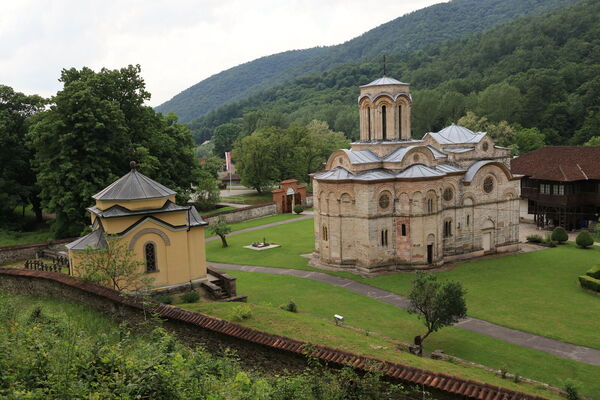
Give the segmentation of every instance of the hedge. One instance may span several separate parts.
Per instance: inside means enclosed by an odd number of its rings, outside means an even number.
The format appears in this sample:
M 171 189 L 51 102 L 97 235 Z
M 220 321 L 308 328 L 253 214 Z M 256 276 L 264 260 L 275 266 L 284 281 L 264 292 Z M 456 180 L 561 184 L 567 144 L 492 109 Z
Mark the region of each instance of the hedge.
M 600 292 L 600 280 L 591 277 L 587 275 L 581 275 L 583 276 L 579 276 L 579 280 L 581 287 L 587 289 L 595 291 Z
M 586 275 L 596 279 L 600 279 L 600 265 L 598 266 L 593 267 L 586 272 Z

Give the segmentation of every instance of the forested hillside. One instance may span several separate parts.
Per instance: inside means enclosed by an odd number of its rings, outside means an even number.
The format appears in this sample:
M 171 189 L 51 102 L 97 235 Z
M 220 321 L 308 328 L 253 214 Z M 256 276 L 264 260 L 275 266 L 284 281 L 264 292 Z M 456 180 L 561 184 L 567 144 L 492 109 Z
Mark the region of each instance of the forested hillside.
M 430 44 L 458 38 L 513 20 L 521 16 L 541 13 L 550 9 L 573 3 L 576 0 L 455 0 L 450 2 L 439 4 L 405 15 L 371 30 L 358 37 L 339 45 L 333 46 L 289 51 L 261 58 L 224 71 L 202 81 L 180 93 L 172 99 L 157 107 L 157 111 L 165 113 L 174 112 L 179 116 L 181 122 L 189 122 L 222 105 L 246 98 L 261 91 L 303 75 L 323 72 L 339 64 L 373 58 L 383 54 L 420 49 Z
M 588 0 L 541 15 L 524 18 L 463 39 L 431 46 L 424 50 L 394 53 L 389 56 L 388 75 L 412 83 L 413 107 L 413 135 L 420 138 L 425 132 L 439 129 L 471 111 L 492 121 L 504 121 L 527 128 L 537 128 L 543 133 L 547 144 L 582 144 L 600 132 L 600 2 Z M 198 142 L 210 137 L 215 127 L 226 122 L 236 122 L 248 131 L 261 125 L 286 124 L 295 121 L 302 123 L 314 119 L 325 120 L 333 130 L 345 132 L 350 138 L 356 138 L 358 125 L 356 102 L 359 86 L 381 76 L 381 61 L 370 60 L 366 62 L 344 64 L 323 73 L 306 76 L 264 91 L 245 100 L 222 107 L 195 121 L 191 125 Z

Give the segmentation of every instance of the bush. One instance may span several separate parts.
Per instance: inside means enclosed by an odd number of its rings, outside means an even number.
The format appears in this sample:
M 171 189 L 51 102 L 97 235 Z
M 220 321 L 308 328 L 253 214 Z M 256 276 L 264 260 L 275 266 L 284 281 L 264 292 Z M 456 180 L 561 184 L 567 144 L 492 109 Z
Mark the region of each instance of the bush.
M 593 278 L 600 280 L 600 266 L 595 266 L 586 272 L 586 276 L 587 275 Z
M 231 315 L 232 320 L 237 321 L 242 321 L 248 319 L 252 316 L 252 309 L 249 305 L 245 304 L 241 304 L 232 308 L 232 317 Z
M 293 209 L 294 213 L 299 214 L 301 214 L 304 210 L 302 206 L 300 205 L 295 205 Z
M 297 306 L 294 301 L 290 300 L 287 305 L 283 306 L 282 308 L 287 311 L 297 313 L 298 311 Z
M 171 304 L 173 303 L 173 299 L 171 296 L 164 294 L 156 296 L 154 300 L 160 303 L 167 304 Z
M 567 400 L 579 400 L 580 398 L 578 392 L 577 386 L 572 382 L 568 381 L 564 383 L 564 388 Z
M 576 240 L 576 244 L 580 247 L 585 249 L 586 248 L 593 245 L 594 241 L 592 236 L 589 232 L 584 230 L 577 235 Z
M 552 241 L 556 241 L 560 244 L 562 244 L 568 240 L 568 235 L 564 228 L 563 228 L 559 226 L 554 229 L 551 236 Z
M 581 287 L 587 289 L 592 290 L 598 292 L 600 292 L 600 280 L 587 275 L 581 275 L 583 276 L 579 276 L 579 280 Z
M 528 242 L 535 243 L 541 243 L 545 240 L 539 235 L 535 234 L 525 237 Z
M 189 290 L 191 291 L 187 292 L 181 296 L 182 301 L 186 303 L 194 303 L 198 302 L 200 298 L 200 294 L 197 291 L 193 290 Z

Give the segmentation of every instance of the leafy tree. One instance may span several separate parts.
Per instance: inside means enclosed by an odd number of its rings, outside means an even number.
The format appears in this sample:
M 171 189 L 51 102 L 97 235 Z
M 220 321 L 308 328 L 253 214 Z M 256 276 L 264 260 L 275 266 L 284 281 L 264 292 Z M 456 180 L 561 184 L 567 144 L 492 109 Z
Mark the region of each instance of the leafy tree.
M 31 120 L 31 116 L 41 111 L 45 103 L 44 99 L 36 95 L 28 96 L 14 90 L 8 86 L 0 85 L 0 219 L 4 222 L 12 219 L 14 210 L 18 206 L 32 205 L 38 221 L 42 221 L 42 211 L 38 196 L 39 190 L 35 182 L 35 174 L 31 168 L 32 150 L 27 146 L 26 134 Z
M 142 267 L 143 263 L 137 260 L 134 252 L 128 248 L 127 242 L 121 238 L 109 235 L 105 235 L 105 239 L 107 244 L 106 248 L 93 248 L 88 246 L 82 253 L 78 254 L 79 260 L 75 273 L 79 275 L 84 279 L 99 283 L 121 292 L 134 292 L 151 287 L 151 280 L 145 277 Z
M 514 121 L 520 112 L 521 102 L 521 94 L 519 89 L 505 82 L 502 83 L 492 84 L 479 93 L 477 100 L 477 114 L 484 115 L 491 120 L 496 122 L 505 121 Z
M 553 231 L 551 235 L 551 240 L 554 241 L 559 242 L 557 243 L 562 244 L 568 240 L 568 235 L 564 228 L 559 226 L 553 230 Z
M 200 169 L 207 172 L 216 179 L 218 178 L 218 173 L 223 170 L 224 166 L 224 161 L 220 158 L 212 156 L 205 159 L 203 163 L 200 163 Z
M 212 141 L 214 144 L 214 154 L 218 157 L 224 157 L 225 152 L 231 151 L 233 147 L 234 142 L 240 137 L 241 129 L 238 124 L 228 123 L 219 126 L 215 129 Z
M 422 343 L 431 333 L 435 332 L 444 327 L 455 323 L 466 316 L 467 309 L 464 297 L 466 293 L 459 282 L 439 282 L 436 275 L 418 272 L 412 284 L 412 288 L 409 297 L 410 303 L 409 312 L 416 314 L 423 322 L 427 330 L 425 334 L 421 335 L 419 342 Z
M 466 115 L 459 119 L 458 124 L 476 132 L 480 131 L 483 132 L 487 132 L 495 141 L 499 146 L 508 146 L 512 143 L 515 132 L 514 128 L 506 121 L 501 121 L 497 123 L 492 123 L 485 117 L 480 117 L 472 112 L 467 112 Z
M 86 222 L 85 208 L 90 205 L 91 196 L 129 170 L 129 161 L 134 159 L 142 172 L 177 191 L 179 200 L 184 201 L 191 190 L 194 168 L 193 143 L 189 129 L 178 123 L 174 115 L 163 116 L 143 104 L 150 96 L 140 75 L 140 66 L 129 66 L 118 70 L 103 69 L 97 73 L 89 68 L 62 70 L 60 81 L 65 85 L 53 98 L 51 107 L 36 116 L 29 133 L 30 142 L 35 151 L 34 166 L 41 191 L 42 205 L 58 217 L 52 227 L 55 237 L 67 237 L 80 234 Z
M 580 247 L 585 249 L 586 248 L 593 245 L 594 241 L 593 237 L 592 236 L 588 231 L 584 230 L 577 235 L 576 240 L 576 244 Z
M 209 210 L 213 209 L 220 199 L 220 192 L 217 179 L 209 172 L 202 169 L 196 170 L 196 178 L 194 194 L 194 203 L 197 208 L 201 210 Z
M 583 145 L 587 146 L 600 146 L 600 136 L 595 136 L 590 139 Z
M 260 193 L 272 187 L 277 180 L 279 172 L 276 168 L 276 160 L 273 141 L 271 140 L 276 138 L 274 135 L 275 128 L 266 128 L 244 138 L 234 146 L 233 157 L 236 161 L 236 169 L 240 175 L 242 184 L 254 188 Z
M 231 227 L 227 223 L 226 219 L 223 215 L 219 215 L 217 219 L 216 223 L 209 227 L 209 231 L 214 234 L 219 236 L 222 242 L 222 248 L 229 247 L 227 242 L 226 237 L 231 231 Z
M 516 146 L 517 154 L 523 154 L 534 150 L 540 147 L 544 146 L 545 135 L 535 128 L 525 128 L 516 131 L 514 137 L 514 143 Z

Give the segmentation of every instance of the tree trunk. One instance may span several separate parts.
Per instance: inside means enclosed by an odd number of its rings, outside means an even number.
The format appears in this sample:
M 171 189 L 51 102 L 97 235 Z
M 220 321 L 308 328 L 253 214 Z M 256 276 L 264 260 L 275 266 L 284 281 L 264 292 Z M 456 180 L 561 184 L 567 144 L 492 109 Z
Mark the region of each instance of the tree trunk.
M 226 236 L 224 235 L 219 235 L 221 239 L 222 242 L 222 246 L 223 248 L 228 247 L 228 242 L 227 244 Z

